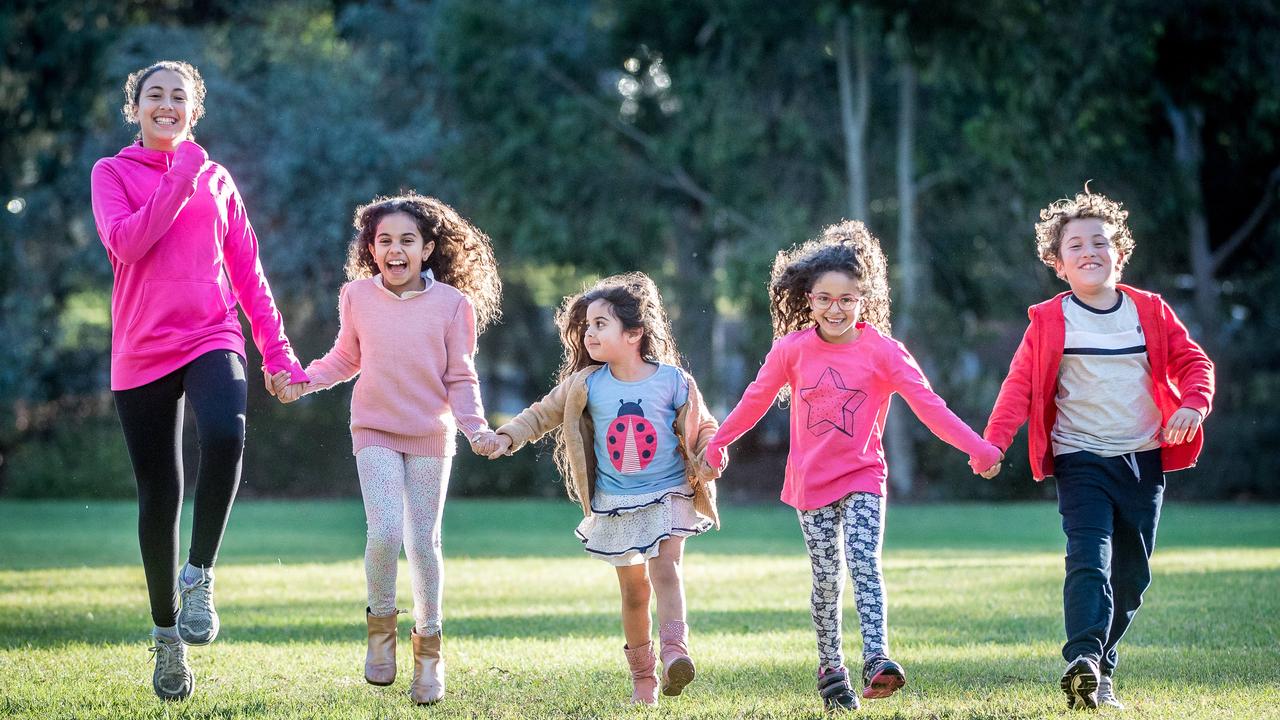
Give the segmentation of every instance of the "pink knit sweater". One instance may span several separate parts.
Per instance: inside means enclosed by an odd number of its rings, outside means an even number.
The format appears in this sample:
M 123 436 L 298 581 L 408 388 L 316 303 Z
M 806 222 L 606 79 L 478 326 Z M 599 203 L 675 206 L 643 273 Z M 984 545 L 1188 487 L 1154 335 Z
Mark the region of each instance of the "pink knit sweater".
M 137 144 L 122 149 L 116 156 L 99 160 L 93 167 L 91 185 L 94 219 L 113 269 L 111 390 L 125 390 L 147 384 L 214 350 L 229 350 L 245 355 L 245 345 L 235 305 L 239 304 L 249 319 L 253 337 L 269 372 L 288 370 L 296 383 L 307 379 L 290 346 L 258 256 L 258 243 L 234 183 L 227 170 L 210 161 L 199 146 L 188 140 L 175 153 L 149 149 Z
M 455 288 L 428 278 L 426 291 L 396 297 L 377 276 L 348 283 L 341 289 L 339 307 L 340 329 L 333 349 L 305 369 L 312 382 L 307 391 L 324 389 L 358 376 L 351 399 L 351 427 L 354 453 L 368 446 L 380 446 L 408 454 L 430 457 L 451 457 L 456 451 L 456 431 L 460 427 L 469 440 L 486 427 L 473 357 L 476 350 L 475 311 L 467 298 Z
M 801 510 L 814 510 L 856 491 L 886 494 L 887 469 L 881 441 L 892 394 L 900 393 L 914 412 L 938 437 L 969 455 L 972 470 L 985 471 L 1002 457 L 998 449 L 980 437 L 952 412 L 930 386 L 917 363 L 902 344 L 879 333 L 874 327 L 860 322 L 861 335 L 848 345 L 824 342 L 813 328 L 795 332 L 776 340 L 757 376 L 708 445 L 706 456 L 710 465 L 724 467 L 724 449 L 756 424 L 773 403 L 782 386 L 789 384 L 792 389 L 789 453 L 781 496 L 782 501 Z

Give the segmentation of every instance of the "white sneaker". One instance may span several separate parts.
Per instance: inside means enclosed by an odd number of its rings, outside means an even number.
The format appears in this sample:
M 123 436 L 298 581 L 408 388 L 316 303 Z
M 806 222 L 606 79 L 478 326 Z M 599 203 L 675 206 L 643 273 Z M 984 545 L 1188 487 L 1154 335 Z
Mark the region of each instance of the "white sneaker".
M 155 666 L 153 674 L 153 689 L 157 696 L 165 700 L 183 700 L 190 696 L 194 687 L 194 677 L 186 657 L 186 645 L 179 639 L 170 639 L 153 632 L 153 645 L 149 650 L 153 655 Z
M 177 624 L 178 633 L 183 642 L 189 645 L 207 645 L 215 639 L 218 633 L 220 624 L 213 600 L 213 573 L 206 569 L 200 568 L 200 577 L 194 583 L 188 584 L 181 573 L 179 583 L 181 604 Z
M 1112 677 L 1107 675 L 1102 675 L 1099 682 L 1097 692 L 1097 702 L 1099 706 L 1104 706 L 1119 710 L 1123 710 L 1125 706 L 1120 702 L 1114 693 L 1114 686 Z

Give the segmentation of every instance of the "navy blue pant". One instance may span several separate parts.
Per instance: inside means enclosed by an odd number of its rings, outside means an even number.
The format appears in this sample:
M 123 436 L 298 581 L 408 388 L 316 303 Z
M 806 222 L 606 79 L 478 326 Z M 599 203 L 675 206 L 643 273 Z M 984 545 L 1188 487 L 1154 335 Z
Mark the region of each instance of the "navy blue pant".
M 1059 509 L 1066 538 L 1064 617 L 1067 640 L 1062 653 L 1067 662 L 1084 655 L 1097 661 L 1104 674 L 1112 674 L 1118 662 L 1117 645 L 1132 622 L 1151 579 L 1149 560 L 1153 551 L 1165 484 L 1159 449 L 1109 458 L 1082 451 L 1054 457 Z
M 137 483 L 139 507 L 139 538 L 153 621 L 159 627 L 174 626 L 178 612 L 177 561 L 179 546 L 179 522 L 183 493 L 182 447 L 184 398 L 189 399 L 195 414 L 200 453 L 189 562 L 198 567 L 213 567 L 239 483 L 244 443 L 247 387 L 245 359 L 232 351 L 212 351 L 171 373 L 146 385 L 113 393 Z

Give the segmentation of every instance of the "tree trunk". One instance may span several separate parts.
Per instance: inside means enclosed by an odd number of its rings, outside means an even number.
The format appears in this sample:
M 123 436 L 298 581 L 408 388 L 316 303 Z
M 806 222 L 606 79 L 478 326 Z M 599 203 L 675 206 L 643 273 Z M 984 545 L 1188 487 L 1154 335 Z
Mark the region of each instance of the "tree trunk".
M 1196 107 L 1186 108 L 1178 107 L 1167 94 L 1163 99 L 1174 138 L 1174 156 L 1177 166 L 1178 188 L 1188 236 L 1191 273 L 1193 279 L 1196 316 L 1202 334 L 1216 335 L 1216 328 L 1221 327 L 1218 288 L 1214 277 L 1215 265 L 1210 243 L 1201 179 L 1203 149 L 1201 137 L 1204 119 L 1203 111 Z
M 917 255 L 915 234 L 916 218 L 916 182 L 914 170 L 914 148 L 916 77 L 915 69 L 908 58 L 898 62 L 899 78 L 899 104 L 897 150 L 897 187 L 899 218 L 898 263 L 900 278 L 893 314 L 894 336 L 906 344 L 913 328 L 915 307 L 922 291 L 919 280 L 921 273 Z M 886 430 L 886 453 L 889 466 L 889 478 L 896 493 L 907 494 L 911 491 L 916 473 L 915 450 L 903 413 L 909 411 L 901 400 L 895 400 L 897 411 L 889 414 Z M 923 357 L 918 357 L 923 366 Z
M 841 122 L 846 145 L 845 160 L 849 180 L 848 193 L 848 205 L 851 218 L 866 222 L 868 218 L 868 195 L 865 153 L 867 124 L 869 113 L 869 72 L 867 56 L 867 36 L 864 23 L 853 17 L 852 48 L 850 44 L 850 16 L 842 13 L 836 23 L 836 52 Z

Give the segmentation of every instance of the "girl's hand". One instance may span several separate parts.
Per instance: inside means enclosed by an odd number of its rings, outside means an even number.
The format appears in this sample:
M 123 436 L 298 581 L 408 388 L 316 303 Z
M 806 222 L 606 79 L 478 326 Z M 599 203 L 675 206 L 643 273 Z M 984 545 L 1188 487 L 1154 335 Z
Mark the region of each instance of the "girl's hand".
M 1001 453 L 1000 458 L 990 467 L 988 469 L 976 474 L 985 479 L 992 479 L 1000 473 L 1002 466 L 1002 462 L 1005 454 Z
M 286 371 L 282 371 L 272 374 L 264 366 L 263 370 L 265 389 L 270 395 L 275 396 L 288 385 L 289 373 Z
M 277 396 L 281 402 L 286 404 L 294 402 L 307 393 L 307 390 L 310 383 L 305 382 L 299 383 L 290 383 L 277 392 Z
M 495 439 L 495 445 L 493 451 L 488 454 L 487 458 L 491 460 L 507 455 L 512 445 L 512 441 L 510 437 L 504 434 L 498 433 L 494 433 Z
M 1162 433 L 1162 438 L 1167 444 L 1176 445 L 1193 440 L 1199 427 L 1203 421 L 1203 417 L 1199 411 L 1188 408 L 1181 408 L 1171 416 Z
M 472 451 L 478 455 L 486 457 L 496 449 L 497 445 L 497 435 L 490 430 L 486 429 L 476 434 L 470 441 Z
M 705 481 L 718 479 L 721 474 L 719 470 L 711 465 L 704 459 L 702 460 L 698 469 L 698 477 Z

